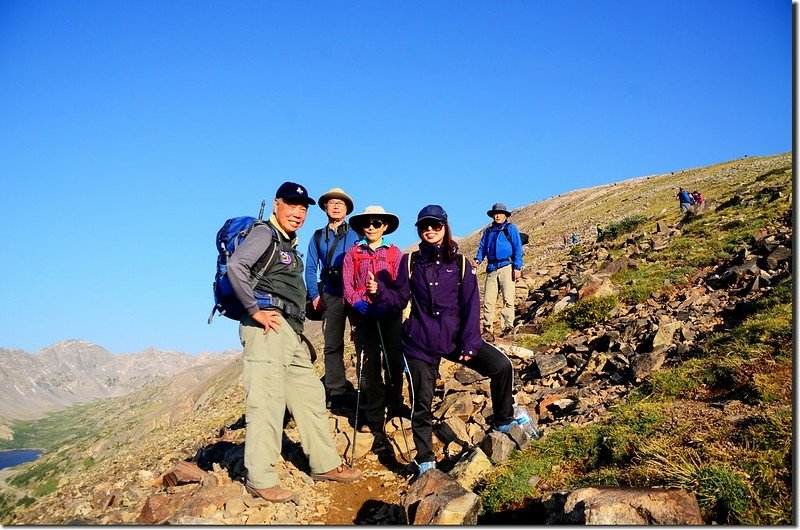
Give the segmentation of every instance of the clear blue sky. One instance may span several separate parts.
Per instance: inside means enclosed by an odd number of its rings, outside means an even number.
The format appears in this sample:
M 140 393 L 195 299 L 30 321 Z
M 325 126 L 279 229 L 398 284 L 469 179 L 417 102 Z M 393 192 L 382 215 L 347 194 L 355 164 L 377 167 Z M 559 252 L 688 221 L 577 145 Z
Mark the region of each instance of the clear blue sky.
M 315 197 L 336 185 L 353 195 L 357 211 L 376 203 L 399 215 L 402 224 L 392 240 L 402 248 L 416 241 L 413 222 L 421 206 L 438 202 L 449 212 L 456 235 L 466 235 L 489 221 L 484 211 L 500 200 L 512 209 L 578 188 L 792 149 L 792 4 L 785 0 L 545 1 L 209 1 L 3 0 L 0 4 L 0 222 L 2 232 L 0 346 L 34 351 L 69 337 L 90 340 L 116 353 L 134 352 L 150 346 L 193 353 L 239 347 L 235 322 L 219 317 L 207 326 L 215 259 L 214 234 L 227 217 L 257 213 L 261 198 L 271 199 L 283 180 L 301 181 Z M 302 250 L 325 216 L 315 205 L 300 233 Z

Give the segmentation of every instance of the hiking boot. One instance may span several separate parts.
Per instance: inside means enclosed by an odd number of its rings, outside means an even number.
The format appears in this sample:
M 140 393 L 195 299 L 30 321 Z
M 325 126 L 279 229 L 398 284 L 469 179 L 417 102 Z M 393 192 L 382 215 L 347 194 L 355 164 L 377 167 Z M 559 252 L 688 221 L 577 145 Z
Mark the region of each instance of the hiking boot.
M 362 477 L 362 472 L 357 469 L 343 465 L 341 465 L 325 473 L 318 473 L 312 474 L 312 479 L 320 481 L 349 482 L 354 482 Z
M 358 429 L 359 432 L 363 433 L 382 434 L 383 432 L 383 422 L 367 422 L 360 425 Z
M 326 404 L 328 409 L 332 410 L 337 409 L 347 409 L 355 407 L 355 396 L 349 393 L 333 394 L 328 400 Z
M 246 491 L 255 497 L 259 497 L 267 501 L 275 503 L 291 501 L 293 495 L 292 491 L 279 485 L 266 488 L 256 488 L 248 484 L 245 484 Z
M 428 461 L 424 462 L 418 464 L 417 475 L 417 480 L 427 471 L 431 469 L 436 469 L 436 461 Z
M 403 418 L 410 419 L 412 412 L 409 406 L 404 404 L 395 407 L 391 407 L 387 409 L 387 421 L 397 417 Z
M 481 339 L 485 341 L 486 342 L 493 342 L 496 340 L 495 336 L 491 331 L 487 330 L 485 330 L 481 335 Z

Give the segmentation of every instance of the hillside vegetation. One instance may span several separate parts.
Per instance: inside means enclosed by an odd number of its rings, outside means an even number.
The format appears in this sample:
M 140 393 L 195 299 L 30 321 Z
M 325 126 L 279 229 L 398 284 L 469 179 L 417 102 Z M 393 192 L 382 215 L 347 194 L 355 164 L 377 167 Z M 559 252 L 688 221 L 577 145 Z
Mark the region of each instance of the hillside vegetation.
M 644 381 L 641 386 L 614 406 L 605 420 L 588 426 L 568 425 L 537 441 L 496 472 L 482 493 L 488 513 L 502 513 L 486 522 L 522 521 L 546 512 L 553 493 L 587 485 L 646 487 L 676 487 L 696 493 L 705 521 L 723 524 L 789 524 L 792 520 L 793 408 L 792 273 L 768 288 L 743 288 L 739 303 L 725 309 L 718 331 L 702 338 L 696 349 L 686 352 Z M 642 265 L 615 273 L 611 278 L 619 293 L 604 310 L 582 312 L 584 319 L 576 326 L 568 314 L 544 319 L 542 335 L 525 338 L 532 347 L 561 339 L 574 330 L 589 327 L 607 318 L 612 309 L 624 313 L 623 307 L 662 299 L 660 293 L 691 288 L 694 283 L 716 280 L 720 266 L 754 246 L 755 238 L 782 230 L 792 232 L 792 167 L 788 156 L 752 166 L 743 160 L 689 173 L 710 186 L 701 188 L 716 206 L 701 215 L 684 217 L 675 213 L 676 205 L 664 212 L 663 200 L 616 222 L 625 227 L 603 245 L 613 254 L 628 242 L 654 232 L 657 221 L 679 224 L 681 233 L 664 247 L 639 255 Z M 683 177 L 678 183 L 693 189 L 692 180 Z M 577 259 L 583 251 L 579 246 L 571 251 Z M 738 178 L 717 178 L 735 171 Z M 625 222 L 637 215 L 637 222 Z
M 485 523 L 538 522 L 534 515 L 545 510 L 554 493 L 580 485 L 678 486 L 696 493 L 707 523 L 786 524 L 792 522 L 792 273 L 777 283 L 742 295 L 742 302 L 719 313 L 717 332 L 698 338 L 695 348 L 681 352 L 643 380 L 634 391 L 613 404 L 601 420 L 579 425 L 551 425 L 542 437 L 495 472 L 481 490 Z M 537 351 L 558 348 L 564 341 L 602 322 L 642 307 L 658 305 L 670 295 L 713 277 L 721 266 L 751 244 L 759 230 L 792 230 L 792 161 L 789 153 L 767 157 L 748 158 L 567 193 L 514 211 L 512 219 L 530 238 L 525 257 L 525 277 L 563 276 L 568 264 L 593 259 L 599 248 L 616 258 L 662 223 L 681 228 L 661 249 L 641 252 L 638 267 L 620 270 L 611 278 L 616 294 L 580 303 L 559 314 L 520 315 L 520 325 L 530 329 L 513 337 L 515 344 Z M 235 424 L 244 411 L 240 361 L 233 361 L 221 371 L 154 385 L 129 396 L 78 406 L 37 421 L 15 423 L 16 443 L 47 449 L 38 461 L 22 467 L 8 479 L 0 500 L 0 524 L 55 524 L 84 520 L 103 523 L 103 515 L 93 508 L 98 490 L 154 482 L 157 474 L 218 441 L 221 428 Z M 683 217 L 674 197 L 678 186 L 701 190 L 709 203 L 706 213 Z M 473 256 L 479 235 L 478 230 L 459 241 L 463 252 Z M 566 249 L 562 243 L 563 232 L 579 232 L 583 244 Z M 129 494 L 116 509 L 134 510 L 142 500 Z M 610 236 L 596 243 L 598 224 Z M 321 340 L 310 327 L 312 338 L 321 354 Z

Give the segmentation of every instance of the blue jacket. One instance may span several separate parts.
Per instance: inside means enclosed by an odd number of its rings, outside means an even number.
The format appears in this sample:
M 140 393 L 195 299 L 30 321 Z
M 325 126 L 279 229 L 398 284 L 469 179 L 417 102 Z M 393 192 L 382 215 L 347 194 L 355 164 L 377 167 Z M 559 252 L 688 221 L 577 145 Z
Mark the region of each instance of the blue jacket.
M 695 201 L 690 197 L 689 193 L 685 190 L 678 192 L 678 198 L 680 203 L 686 203 L 693 204 Z
M 330 247 L 337 234 L 326 224 L 321 235 L 318 249 L 316 243 L 316 230 L 309 243 L 305 271 L 305 281 L 308 293 L 308 298 L 312 300 L 321 294 L 318 285 L 318 281 L 322 281 L 322 291 L 337 296 L 343 296 L 343 289 L 340 274 L 337 280 L 322 277 L 322 273 Z M 339 240 L 331 260 L 331 267 L 341 272 L 346 251 L 358 242 L 359 236 L 356 231 L 349 227 L 344 237 Z
M 475 259 L 480 264 L 485 257 L 488 261 L 487 272 L 491 272 L 495 270 L 511 264 L 515 270 L 522 270 L 523 264 L 523 245 L 517 227 L 507 221 L 501 224 L 493 223 L 483 231 Z M 507 226 L 509 239 L 503 231 Z
M 378 292 L 373 297 L 373 303 L 391 310 L 403 310 L 412 297 L 411 314 L 402 327 L 402 342 L 404 354 L 436 365 L 444 355 L 468 353 L 475 356 L 483 342 L 480 336 L 480 308 L 477 276 L 469 260 L 465 260 L 463 281 L 457 263 L 444 261 L 441 246 L 421 242 L 419 250 L 414 260 L 410 282 L 408 275 L 408 264 L 409 254 L 403 255 L 396 280 L 390 285 L 379 282 Z

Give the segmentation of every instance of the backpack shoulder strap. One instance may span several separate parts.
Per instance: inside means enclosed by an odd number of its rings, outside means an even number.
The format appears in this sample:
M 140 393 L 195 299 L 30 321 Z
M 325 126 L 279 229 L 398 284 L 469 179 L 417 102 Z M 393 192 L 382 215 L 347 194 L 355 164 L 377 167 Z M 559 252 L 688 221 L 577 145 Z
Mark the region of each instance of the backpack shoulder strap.
M 407 262 L 408 276 L 409 280 L 410 280 L 412 272 L 412 268 L 413 262 L 418 252 L 419 251 L 412 251 L 409 255 Z
M 392 244 L 388 248 L 388 262 L 390 266 L 390 274 L 392 279 L 396 279 L 397 274 L 396 269 L 396 265 L 401 258 L 403 254 L 401 250 L 397 246 Z
M 316 247 L 318 259 L 320 256 L 320 250 L 321 252 L 320 244 L 322 236 L 322 233 L 325 228 L 316 229 L 312 237 Z
M 262 224 L 266 225 L 270 228 L 272 235 L 270 242 L 267 248 L 255 265 L 256 270 L 258 270 L 251 283 L 253 287 L 260 281 L 274 262 L 274 257 L 276 253 L 279 242 L 279 236 L 276 229 L 264 221 L 256 221 L 251 229 L 258 224 Z
M 510 224 L 506 223 L 503 228 L 502 230 L 509 242 L 509 243 L 513 245 L 509 230 L 509 225 Z

